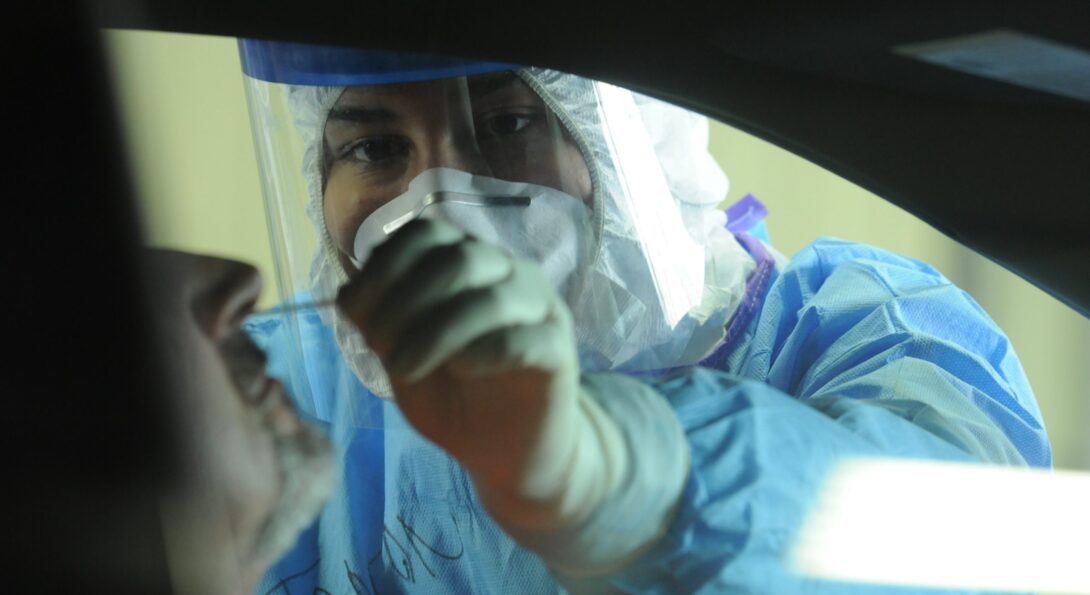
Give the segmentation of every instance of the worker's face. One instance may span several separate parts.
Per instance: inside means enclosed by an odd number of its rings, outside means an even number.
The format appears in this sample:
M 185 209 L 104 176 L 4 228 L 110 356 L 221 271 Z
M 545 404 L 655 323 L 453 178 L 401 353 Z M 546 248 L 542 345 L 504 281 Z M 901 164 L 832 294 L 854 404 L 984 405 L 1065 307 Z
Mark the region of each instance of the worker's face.
M 468 85 L 478 146 L 495 177 L 506 180 L 532 183 L 557 189 L 590 204 L 592 192 L 589 170 L 577 145 L 565 131 L 557 116 L 529 86 L 512 71 L 471 77 Z
M 190 483 L 199 486 L 200 494 L 190 494 L 205 505 L 220 506 L 229 527 L 227 538 L 238 560 L 242 580 L 250 586 L 314 518 L 330 488 L 330 450 L 325 438 L 301 421 L 287 399 L 281 385 L 265 374 L 265 357 L 242 330 L 240 324 L 258 298 L 262 281 L 254 268 L 238 262 L 177 252 L 152 250 L 147 258 L 157 281 L 155 306 L 160 320 L 169 370 L 180 391 L 180 414 L 187 422 L 187 453 L 191 471 Z
M 566 135 L 556 117 L 527 85 L 512 72 L 418 83 L 351 87 L 346 89 L 330 113 L 324 132 L 324 213 L 329 233 L 342 254 L 351 254 L 354 235 L 364 219 L 382 205 L 405 192 L 410 182 L 422 171 L 440 166 L 513 181 L 529 182 L 556 188 L 590 203 L 591 197 L 590 173 L 575 143 Z

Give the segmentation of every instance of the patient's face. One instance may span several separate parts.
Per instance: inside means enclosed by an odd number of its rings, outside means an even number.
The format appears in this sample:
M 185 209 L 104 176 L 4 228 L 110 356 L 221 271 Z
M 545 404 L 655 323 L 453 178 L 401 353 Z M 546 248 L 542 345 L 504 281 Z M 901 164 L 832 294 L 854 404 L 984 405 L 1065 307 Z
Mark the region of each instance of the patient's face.
M 157 278 L 155 306 L 161 325 L 168 366 L 179 391 L 179 404 L 188 423 L 187 454 L 197 481 L 205 490 L 198 496 L 221 507 L 244 582 L 252 583 L 294 542 L 297 534 L 313 520 L 329 491 L 332 477 L 329 446 L 324 436 L 299 418 L 280 384 L 265 374 L 265 356 L 241 329 L 242 321 L 250 312 L 261 290 L 261 280 L 255 268 L 238 262 L 178 252 L 149 250 L 148 261 Z

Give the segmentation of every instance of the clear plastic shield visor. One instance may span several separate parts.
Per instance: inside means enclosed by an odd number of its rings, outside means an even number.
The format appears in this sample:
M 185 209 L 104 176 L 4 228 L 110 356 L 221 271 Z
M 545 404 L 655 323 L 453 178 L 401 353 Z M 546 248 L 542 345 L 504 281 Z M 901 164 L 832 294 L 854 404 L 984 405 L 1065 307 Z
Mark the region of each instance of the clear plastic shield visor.
M 706 153 L 707 131 L 704 118 L 608 84 L 553 71 L 396 53 L 242 41 L 240 48 L 275 260 L 278 294 L 285 307 L 263 323 L 277 332 L 268 339 L 272 371 L 287 378 L 302 408 L 320 420 L 351 419 L 355 426 L 376 423 L 366 403 L 369 394 L 391 397 L 385 372 L 353 326 L 328 305 L 341 285 L 357 274 L 369 251 L 414 217 L 439 217 L 544 267 L 573 313 L 584 370 L 654 370 L 692 363 L 705 355 L 740 298 L 747 269 L 746 256 L 723 228 L 725 217 L 716 207 L 727 191 L 726 179 Z M 712 258 L 725 251 L 731 258 Z

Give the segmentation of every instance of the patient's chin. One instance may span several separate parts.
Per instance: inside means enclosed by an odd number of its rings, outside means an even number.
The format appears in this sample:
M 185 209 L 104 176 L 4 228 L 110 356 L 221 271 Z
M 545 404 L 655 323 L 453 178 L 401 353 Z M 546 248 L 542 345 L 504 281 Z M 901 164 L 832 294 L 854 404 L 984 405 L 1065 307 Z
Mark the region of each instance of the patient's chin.
M 296 542 L 300 533 L 313 523 L 332 491 L 335 476 L 333 458 L 329 442 L 320 432 L 309 425 L 304 425 L 298 433 L 276 440 L 276 454 L 283 479 L 281 494 L 273 511 L 259 532 L 255 544 L 252 558 L 255 563 L 265 566 L 272 564 L 287 552 Z

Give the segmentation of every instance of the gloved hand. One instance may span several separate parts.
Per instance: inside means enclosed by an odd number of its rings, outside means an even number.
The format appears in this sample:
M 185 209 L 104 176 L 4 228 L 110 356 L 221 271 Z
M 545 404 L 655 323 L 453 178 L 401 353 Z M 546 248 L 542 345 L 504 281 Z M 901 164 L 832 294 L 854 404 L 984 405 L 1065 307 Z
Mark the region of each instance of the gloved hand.
M 568 309 L 535 263 L 515 258 L 496 247 L 475 240 L 447 223 L 420 219 L 406 225 L 374 250 L 361 271 L 338 295 L 338 305 L 382 360 L 391 380 L 395 401 L 414 428 L 456 458 L 471 476 L 485 508 L 512 537 L 541 556 L 551 566 L 571 576 L 592 576 L 627 563 L 661 536 L 671 520 L 689 465 L 685 437 L 666 400 L 648 386 L 622 376 L 604 375 L 580 379 L 573 325 Z
M 580 491 L 567 489 L 574 466 L 583 468 L 578 473 L 596 475 L 602 462 L 588 454 L 601 449 L 600 445 L 579 445 L 580 441 L 599 440 L 595 432 L 588 434 L 580 396 L 579 369 L 570 313 L 535 263 L 514 258 L 498 248 L 472 239 L 445 222 L 419 219 L 408 224 L 375 249 L 360 274 L 343 287 L 337 299 L 342 312 L 358 326 L 370 348 L 379 355 L 391 379 L 396 402 L 414 428 L 455 457 L 470 474 L 492 515 L 536 526 L 547 526 L 583 510 L 582 504 L 602 489 L 589 485 Z

